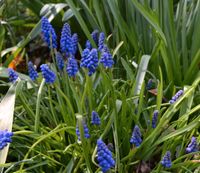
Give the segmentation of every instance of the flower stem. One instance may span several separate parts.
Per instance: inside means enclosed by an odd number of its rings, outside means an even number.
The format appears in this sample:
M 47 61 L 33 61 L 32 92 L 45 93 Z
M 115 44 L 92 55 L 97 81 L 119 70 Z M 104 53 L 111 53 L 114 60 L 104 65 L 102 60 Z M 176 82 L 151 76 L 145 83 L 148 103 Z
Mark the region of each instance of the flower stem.
M 42 92 L 45 82 L 45 79 L 43 79 L 40 85 L 37 96 L 36 108 L 35 123 L 34 130 L 37 134 L 38 131 L 40 119 L 40 104 Z

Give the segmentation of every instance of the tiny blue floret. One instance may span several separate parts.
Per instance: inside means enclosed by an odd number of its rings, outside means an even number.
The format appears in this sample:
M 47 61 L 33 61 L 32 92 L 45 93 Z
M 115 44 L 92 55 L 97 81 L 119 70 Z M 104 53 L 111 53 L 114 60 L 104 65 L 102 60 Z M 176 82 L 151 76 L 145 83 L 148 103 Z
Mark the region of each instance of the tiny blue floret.
M 72 36 L 72 46 L 73 50 L 72 51 L 72 55 L 75 55 L 77 51 L 78 45 L 78 36 L 75 32 Z
M 101 123 L 100 118 L 97 112 L 96 111 L 92 111 L 91 122 L 93 125 L 100 125 Z
M 162 159 L 161 163 L 163 167 L 168 168 L 170 168 L 172 166 L 171 157 L 171 152 L 169 151 L 168 150 Z
M 35 80 L 38 78 L 38 74 L 32 62 L 30 60 L 28 63 L 28 69 L 29 77 L 32 78 L 30 79 L 34 81 Z
M 141 145 L 142 141 L 140 129 L 136 124 L 135 127 L 134 127 L 130 141 L 130 143 L 136 145 L 134 146 L 139 147 Z
M 155 110 L 153 114 L 152 123 L 152 128 L 156 128 L 158 116 L 158 110 Z
M 52 48 L 57 48 L 57 37 L 54 29 L 46 17 L 42 17 L 41 22 L 41 30 L 43 37 L 44 41 L 47 43 L 49 48 L 51 48 L 51 44 L 52 46 Z
M 98 30 L 94 30 L 91 34 L 91 36 L 94 41 L 97 46 L 98 44 L 98 35 L 99 31 Z M 87 40 L 85 46 L 87 48 L 91 50 L 92 48 L 92 46 L 89 40 Z
M 13 83 L 18 79 L 18 75 L 12 68 L 8 68 L 9 81 Z
M 11 136 L 12 137 L 13 136 L 13 132 L 8 132 L 8 130 L 0 130 L 0 150 L 2 150 L 5 146 L 6 148 L 7 144 L 12 142 Z
M 113 159 L 111 151 L 110 151 L 104 142 L 100 139 L 98 139 L 97 142 L 97 160 L 100 166 L 103 173 L 105 173 L 110 169 L 115 166 L 115 160 Z
M 46 64 L 42 64 L 40 67 L 41 71 L 46 83 L 49 84 L 55 83 L 54 82 L 56 78 L 56 77 L 55 73 L 51 70 L 50 69 L 48 65 Z
M 195 137 L 192 137 L 191 141 L 187 147 L 186 150 L 187 153 L 195 152 L 198 151 L 198 147 L 197 140 Z
M 68 54 L 73 52 L 72 42 L 71 33 L 70 25 L 67 23 L 65 23 L 62 29 L 60 43 L 61 51 L 62 53 L 66 53 Z
M 101 51 L 105 48 L 104 47 L 105 35 L 102 31 L 99 35 L 98 46 L 98 50 Z
M 64 60 L 60 52 L 57 52 L 56 55 L 56 60 L 57 66 L 59 70 L 63 70 L 64 66 Z
M 110 51 L 106 45 L 105 44 L 101 52 L 101 56 L 100 63 L 102 63 L 105 68 L 111 68 L 113 66 L 114 62 L 111 54 Z
M 172 98 L 169 102 L 171 104 L 175 103 L 180 97 L 182 94 L 183 96 L 184 91 L 183 93 L 183 90 L 179 90 Z
M 75 77 L 76 73 L 77 75 L 78 69 L 78 64 L 76 59 L 72 56 L 72 58 L 71 56 L 68 60 L 67 67 L 66 69 L 69 76 L 70 77 Z
M 90 138 L 89 130 L 87 125 L 84 121 L 83 123 L 84 135 L 84 136 L 86 139 Z M 80 135 L 81 137 L 78 124 L 77 122 L 76 129 L 76 134 L 78 138 L 78 141 L 81 141 L 81 139 Z
M 95 72 L 98 65 L 98 54 L 97 49 L 93 48 L 91 51 L 88 49 L 84 49 L 84 51 L 82 53 L 82 57 L 80 66 L 83 67 L 88 68 L 88 75 L 90 76 Z

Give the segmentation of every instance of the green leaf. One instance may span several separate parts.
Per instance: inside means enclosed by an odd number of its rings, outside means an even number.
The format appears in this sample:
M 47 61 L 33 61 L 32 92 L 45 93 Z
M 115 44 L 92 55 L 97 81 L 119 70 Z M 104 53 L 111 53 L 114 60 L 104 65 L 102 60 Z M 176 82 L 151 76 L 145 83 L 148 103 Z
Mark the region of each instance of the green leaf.
M 153 27 L 159 34 L 164 42 L 166 46 L 167 44 L 167 42 L 164 34 L 161 28 L 160 28 L 157 16 L 153 12 L 146 9 L 145 8 L 145 7 L 140 4 L 137 0 L 132 0 L 132 2 L 136 8 L 145 18 Z
M 146 73 L 148 66 L 149 61 L 151 57 L 150 55 L 143 55 L 141 59 L 141 61 L 139 65 L 137 74 L 136 79 L 134 86 L 134 95 L 138 95 L 140 92 L 142 85 L 143 84 Z
M 157 110 L 161 110 L 160 109 L 162 103 L 163 93 L 163 80 L 161 68 L 159 66 L 160 80 L 158 83 L 157 96 Z
M 133 71 L 130 66 L 129 66 L 127 61 L 122 58 L 121 57 L 121 61 L 123 66 L 126 71 L 129 78 L 129 79 L 133 80 L 133 78 L 135 75 Z
M 63 22 L 67 22 L 70 18 L 74 16 L 73 11 L 70 9 L 68 9 L 64 14 L 62 20 Z M 78 11 L 80 11 L 80 8 L 75 9 Z
M 16 92 L 16 87 L 18 83 L 17 81 L 16 83 L 12 84 L 10 88 L 7 93 L 3 99 L 0 104 L 0 130 L 5 130 L 12 131 L 13 120 L 14 110 L 15 102 Z M 0 150 L 0 164 L 4 164 L 6 161 L 7 155 L 8 153 L 9 145 L 2 150 Z

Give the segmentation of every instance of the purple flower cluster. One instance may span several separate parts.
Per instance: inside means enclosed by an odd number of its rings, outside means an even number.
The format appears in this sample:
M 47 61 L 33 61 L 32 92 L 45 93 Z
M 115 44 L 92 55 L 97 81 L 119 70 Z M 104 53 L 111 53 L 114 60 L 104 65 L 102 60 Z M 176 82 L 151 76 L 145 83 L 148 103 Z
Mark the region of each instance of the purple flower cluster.
M 89 138 L 90 138 L 89 130 L 86 123 L 84 122 L 83 122 L 84 136 L 84 137 L 88 139 Z M 80 138 L 80 133 L 78 124 L 77 123 L 76 130 L 76 134 L 78 137 L 78 141 L 82 140 Z
M 28 63 L 28 69 L 29 77 L 32 78 L 30 79 L 34 81 L 35 80 L 38 78 L 38 74 L 32 62 L 30 60 Z
M 74 33 L 72 36 L 72 48 L 73 48 L 71 53 L 73 54 L 71 55 L 75 55 L 77 51 L 78 47 L 78 37 L 77 33 Z
M 93 39 L 97 46 L 98 42 L 98 38 L 99 32 L 98 30 L 94 30 L 91 34 L 92 39 Z M 92 46 L 89 40 L 87 40 L 85 46 L 87 49 L 91 50 L 92 48 Z
M 42 64 L 40 67 L 41 71 L 46 83 L 49 84 L 55 83 L 54 82 L 56 78 L 56 77 L 55 73 L 51 70 L 50 69 L 48 65 L 46 64 Z
M 195 137 L 192 137 L 191 141 L 187 147 L 186 150 L 187 153 L 195 152 L 198 151 L 198 146 L 197 141 Z
M 9 81 L 13 83 L 18 79 L 18 75 L 12 68 L 8 68 Z
M 91 122 L 93 125 L 100 125 L 101 123 L 100 117 L 99 116 L 97 112 L 96 111 L 92 111 Z
M 98 46 L 98 50 L 101 51 L 104 49 L 105 35 L 102 31 L 99 35 Z
M 149 79 L 147 83 L 146 88 L 148 90 L 152 89 L 153 85 L 153 80 L 151 79 Z
M 171 152 L 169 151 L 168 150 L 162 159 L 161 164 L 164 166 L 162 167 L 169 168 L 172 166 L 171 157 Z
M 98 139 L 97 142 L 97 159 L 99 164 L 101 168 L 103 173 L 107 172 L 109 169 L 115 166 L 115 160 L 113 159 L 111 151 L 110 151 L 104 142 L 100 139 Z
M 8 132 L 8 130 L 0 130 L 0 150 L 2 150 L 5 146 L 6 148 L 7 144 L 12 142 L 11 136 L 12 137 L 13 136 L 13 132 Z
M 68 59 L 67 69 L 66 67 L 67 72 L 70 77 L 75 77 L 75 76 L 78 71 L 78 65 L 76 60 L 73 56 Z
M 93 48 L 90 52 L 90 50 L 86 48 L 82 53 L 82 57 L 80 66 L 83 67 L 88 68 L 88 75 L 91 76 L 95 71 L 98 65 L 98 54 L 97 49 Z
M 104 45 L 103 49 L 102 47 L 101 56 L 100 63 L 102 63 L 105 68 L 111 68 L 113 66 L 114 62 L 111 54 L 110 51 L 106 45 Z
M 180 99 L 181 94 L 182 96 L 184 92 L 182 91 L 184 90 L 179 90 L 172 98 L 169 102 L 171 104 L 172 104 L 178 100 L 179 97 Z
M 134 146 L 139 147 L 141 145 L 142 141 L 140 129 L 136 124 L 135 127 L 134 127 L 130 141 L 130 143 L 136 145 Z
M 152 128 L 156 128 L 158 116 L 158 112 L 159 114 L 158 110 L 155 110 L 153 114 L 152 121 Z
M 54 29 L 46 17 L 42 17 L 41 22 L 41 33 L 42 31 L 44 41 L 46 42 L 49 48 L 51 48 L 52 45 L 52 48 L 57 48 L 57 37 Z
M 63 70 L 64 66 L 64 60 L 60 52 L 57 52 L 56 55 L 56 60 L 57 66 L 59 70 Z
M 72 43 L 71 32 L 70 25 L 67 23 L 65 23 L 62 29 L 60 43 L 60 45 L 62 53 L 72 53 L 73 51 Z

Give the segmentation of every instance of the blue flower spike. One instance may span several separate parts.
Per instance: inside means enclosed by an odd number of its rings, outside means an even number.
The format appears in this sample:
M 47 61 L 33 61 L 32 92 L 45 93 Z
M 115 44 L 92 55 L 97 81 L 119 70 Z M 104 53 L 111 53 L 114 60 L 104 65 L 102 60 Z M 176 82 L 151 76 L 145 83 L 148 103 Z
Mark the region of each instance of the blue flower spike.
M 91 122 L 93 125 L 100 125 L 101 123 L 100 117 L 99 116 L 97 112 L 96 111 L 92 111 Z
M 192 137 L 191 141 L 187 147 L 186 150 L 187 153 L 195 152 L 198 151 L 198 147 L 197 140 L 195 137 Z
M 41 71 L 46 83 L 49 84 L 53 84 L 54 83 L 56 78 L 56 74 L 51 70 L 47 64 L 42 64 L 40 67 Z
M 75 77 L 78 71 L 78 64 L 76 59 L 72 56 L 72 58 L 71 56 L 68 60 L 67 67 L 66 69 L 69 76 L 70 77 Z
M 149 79 L 146 86 L 146 89 L 149 90 L 153 88 L 153 80 L 151 79 Z
M 71 32 L 70 25 L 67 23 L 65 23 L 62 29 L 60 43 L 61 51 L 62 53 L 66 53 L 68 54 L 73 53 L 72 40 L 71 36 Z
M 98 50 L 101 51 L 104 49 L 105 35 L 102 31 L 99 35 L 98 46 Z
M 11 137 L 13 136 L 13 132 L 9 132 L 8 130 L 0 130 L 0 150 L 4 149 L 4 146 L 5 148 L 8 144 L 9 143 L 13 142 L 12 141 Z
M 82 53 L 82 57 L 80 66 L 83 67 L 88 68 L 88 75 L 90 76 L 95 72 L 98 65 L 98 54 L 97 49 L 93 48 L 90 52 L 90 50 L 86 48 Z
M 98 30 L 94 30 L 91 34 L 92 39 L 93 39 L 96 44 L 97 46 L 98 44 L 98 37 L 99 31 Z M 92 49 L 92 46 L 89 40 L 87 40 L 85 46 L 87 48 L 90 50 Z
M 90 138 L 89 130 L 87 125 L 86 122 L 83 121 L 84 137 L 87 139 Z M 81 136 L 80 138 L 81 135 L 79 129 L 78 123 L 77 122 L 76 129 L 76 134 L 78 138 L 78 141 L 81 141 Z
M 184 92 L 182 91 L 184 90 L 179 90 L 172 98 L 169 102 L 171 104 L 175 103 L 180 97 L 181 96 L 182 96 Z
M 12 68 L 8 68 L 9 81 L 13 83 L 18 79 L 18 75 Z
M 171 157 L 171 152 L 169 151 L 168 150 L 162 159 L 161 163 L 163 167 L 168 168 L 170 168 L 172 166 Z
M 64 66 L 64 60 L 60 52 L 57 52 L 56 55 L 56 63 L 59 70 L 63 70 Z
M 130 143 L 136 145 L 134 146 L 139 147 L 141 145 L 142 141 L 140 129 L 136 124 L 135 127 L 134 127 L 130 141 Z
M 57 48 L 57 36 L 54 29 L 46 17 L 42 17 L 41 22 L 41 30 L 43 37 L 44 40 L 47 44 L 50 49 L 51 49 L 51 45 L 53 49 L 54 48 Z
M 34 64 L 30 61 L 28 63 L 28 69 L 29 77 L 32 78 L 30 79 L 34 81 L 38 78 L 38 74 L 35 67 L 34 68 Z
M 153 112 L 152 123 L 152 128 L 156 128 L 158 116 L 158 112 L 159 114 L 158 110 L 156 110 Z
M 113 159 L 111 151 L 110 151 L 104 142 L 100 139 L 98 139 L 97 142 L 97 160 L 99 164 L 99 166 L 100 166 L 103 173 L 105 173 L 110 169 L 115 166 L 115 160 Z
M 104 47 L 102 51 L 101 52 L 101 56 L 100 63 L 102 63 L 105 68 L 111 68 L 113 66 L 114 62 L 112 57 L 112 53 L 111 55 L 110 51 L 106 45 L 104 45 Z
M 72 36 L 72 55 L 76 56 L 74 55 L 76 54 L 78 47 L 78 36 L 75 32 Z

